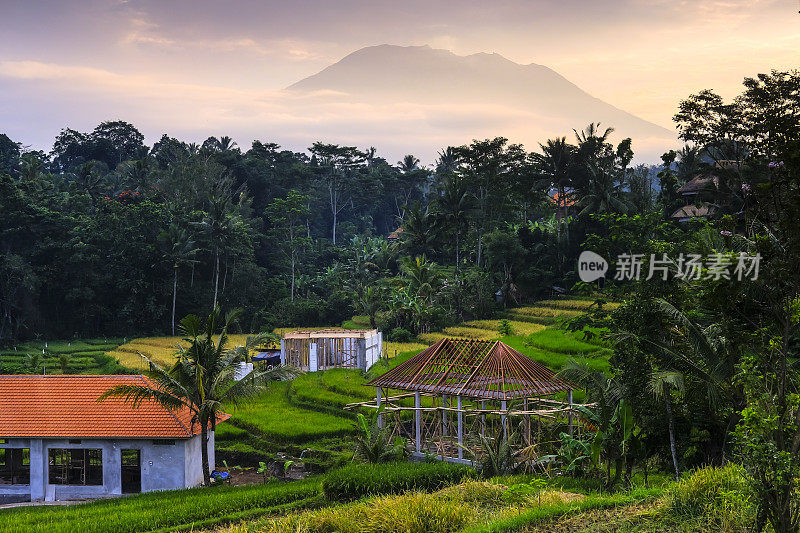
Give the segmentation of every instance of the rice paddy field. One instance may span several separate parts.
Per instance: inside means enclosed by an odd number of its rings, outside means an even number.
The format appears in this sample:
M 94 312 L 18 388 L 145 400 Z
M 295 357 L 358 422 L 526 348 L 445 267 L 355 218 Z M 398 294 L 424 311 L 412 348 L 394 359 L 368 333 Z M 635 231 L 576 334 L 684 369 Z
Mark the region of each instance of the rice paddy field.
M 42 373 L 53 374 L 115 374 L 129 372 L 128 368 L 121 365 L 108 353 L 123 343 L 123 339 L 104 338 L 66 341 L 35 341 L 23 343 L 0 350 L 0 374 Z
M 443 519 L 432 531 L 489 531 L 534 530 L 565 513 L 593 512 L 607 505 L 638 505 L 650 499 L 651 492 L 641 498 L 596 494 L 571 487 L 551 487 L 542 495 L 547 505 L 521 507 L 496 498 L 511 484 L 522 480 L 494 480 L 495 487 L 470 481 L 455 488 L 414 496 L 403 495 L 376 497 L 358 503 L 331 507 L 320 494 L 320 482 L 311 477 L 308 481 L 256 486 L 191 491 L 136 497 L 69 507 L 63 515 L 47 507 L 23 510 L 0 517 L 0 531 L 68 531 L 74 525 L 90 519 L 96 527 L 90 531 L 163 531 L 186 530 L 223 531 L 227 533 L 295 530 L 316 531 L 314 523 L 339 524 L 333 530 L 344 530 L 355 518 L 372 520 L 376 509 L 388 509 L 395 518 L 374 531 L 394 531 L 393 526 L 409 521 L 410 532 L 416 519 Z M 374 399 L 374 389 L 364 385 L 370 380 L 396 366 L 445 336 L 502 341 L 557 372 L 572 359 L 585 361 L 592 369 L 607 370 L 610 351 L 599 334 L 588 337 L 562 329 L 559 325 L 585 311 L 593 303 L 587 300 L 548 300 L 529 306 L 506 310 L 502 316 L 511 328 L 510 335 L 500 335 L 501 319 L 474 320 L 420 336 L 413 343 L 384 342 L 386 357 L 365 373 L 344 368 L 300 375 L 291 381 L 271 383 L 268 389 L 248 403 L 224 407 L 233 417 L 217 427 L 216 436 L 217 463 L 255 468 L 259 461 L 295 461 L 310 473 L 324 473 L 351 462 L 357 412 L 343 409 L 347 404 Z M 67 350 L 77 358 L 101 356 L 119 371 L 135 372 L 145 368 L 139 352 L 164 365 L 172 361 L 182 342 L 181 337 L 154 337 L 130 340 L 115 339 L 48 344 L 53 355 Z M 367 317 L 354 317 L 342 326 L 368 327 Z M 244 344 L 247 335 L 231 335 L 231 346 Z M 17 358 L 43 348 L 31 342 Z M 142 512 L 143 504 L 151 509 L 170 506 L 169 512 Z M 183 501 L 191 494 L 193 503 L 172 505 L 175 497 Z M 280 328 L 275 331 L 281 335 L 293 330 L 321 328 Z M 420 518 L 419 512 L 434 514 Z

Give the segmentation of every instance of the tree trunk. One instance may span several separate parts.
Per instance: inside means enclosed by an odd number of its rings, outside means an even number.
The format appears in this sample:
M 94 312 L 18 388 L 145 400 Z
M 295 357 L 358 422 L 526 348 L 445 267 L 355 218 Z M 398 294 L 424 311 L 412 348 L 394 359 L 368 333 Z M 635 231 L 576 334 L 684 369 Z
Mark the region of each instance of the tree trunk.
M 296 262 L 294 249 L 292 249 L 291 256 L 291 287 L 290 298 L 292 302 L 294 300 L 295 292 L 295 266 Z
M 218 289 L 219 283 L 218 284 L 219 278 L 219 248 L 215 246 L 215 270 L 214 268 L 215 276 L 215 281 L 214 296 L 212 310 L 215 310 L 217 306 Z
M 171 320 L 171 324 L 172 336 L 175 336 L 175 325 L 176 303 L 177 283 L 177 279 L 178 269 L 176 264 L 174 267 L 173 293 Z
M 208 444 L 209 438 L 207 425 L 207 421 L 203 420 L 201 423 L 201 458 L 203 473 L 204 485 L 210 485 L 210 469 L 208 451 Z
M 680 475 L 677 459 L 674 424 L 674 419 L 672 409 L 671 398 L 668 391 L 666 391 L 665 400 L 668 422 L 670 445 L 670 449 L 676 478 L 676 482 L 679 479 Z

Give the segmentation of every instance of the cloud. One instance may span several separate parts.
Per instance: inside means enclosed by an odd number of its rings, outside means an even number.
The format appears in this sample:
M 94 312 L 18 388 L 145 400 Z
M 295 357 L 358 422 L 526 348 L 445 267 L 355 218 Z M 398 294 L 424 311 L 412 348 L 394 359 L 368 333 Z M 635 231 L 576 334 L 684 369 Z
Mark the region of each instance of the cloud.
M 0 66 L 0 88 L 10 87 L 25 108 L 38 111 L 28 113 L 34 122 L 61 116 L 68 109 L 70 115 L 80 115 L 84 120 L 80 128 L 89 129 L 101 121 L 113 118 L 128 120 L 141 129 L 151 144 L 164 132 L 198 142 L 210 135 L 231 135 L 243 146 L 255 139 L 275 141 L 301 151 L 317 140 L 353 144 L 363 147 L 374 145 L 391 160 L 410 152 L 432 163 L 438 150 L 445 146 L 468 142 L 472 139 L 503 135 L 532 149 L 544 138 L 569 131 L 568 126 L 550 118 L 495 103 L 373 103 L 356 100 L 345 94 L 333 91 L 307 93 L 281 90 L 267 91 L 173 83 L 149 76 L 126 75 L 95 68 L 59 65 L 29 61 L 1 61 Z M 661 139 L 657 151 L 639 153 L 651 159 L 663 151 L 665 141 Z M 39 141 L 39 148 L 50 149 L 51 136 L 44 145 Z M 45 89 L 54 85 L 59 87 L 57 94 Z M 6 122 L 0 109 L 0 122 Z M 22 138 L 27 144 L 32 139 Z

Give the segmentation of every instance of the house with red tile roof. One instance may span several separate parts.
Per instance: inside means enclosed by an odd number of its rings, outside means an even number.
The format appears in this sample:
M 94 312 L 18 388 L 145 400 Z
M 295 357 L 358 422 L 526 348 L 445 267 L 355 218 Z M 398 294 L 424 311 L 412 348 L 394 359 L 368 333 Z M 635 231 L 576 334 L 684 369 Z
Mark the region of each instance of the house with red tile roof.
M 79 375 L 0 375 L 0 503 L 95 498 L 132 493 L 193 487 L 203 482 L 200 427 L 188 409 L 170 410 L 150 399 L 134 408 L 122 398 L 113 397 L 97 402 L 102 393 L 117 385 L 151 385 L 145 376 L 125 375 L 101 376 Z M 214 437 L 211 431 L 208 441 L 210 468 L 214 470 Z

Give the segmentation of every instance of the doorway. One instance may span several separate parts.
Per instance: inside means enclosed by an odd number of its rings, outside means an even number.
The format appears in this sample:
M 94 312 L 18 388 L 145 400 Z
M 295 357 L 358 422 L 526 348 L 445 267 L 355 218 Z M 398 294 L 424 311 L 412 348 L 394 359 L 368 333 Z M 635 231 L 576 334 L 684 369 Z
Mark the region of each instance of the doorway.
M 123 494 L 137 493 L 141 492 L 141 452 L 137 449 L 121 449 L 121 485 Z

